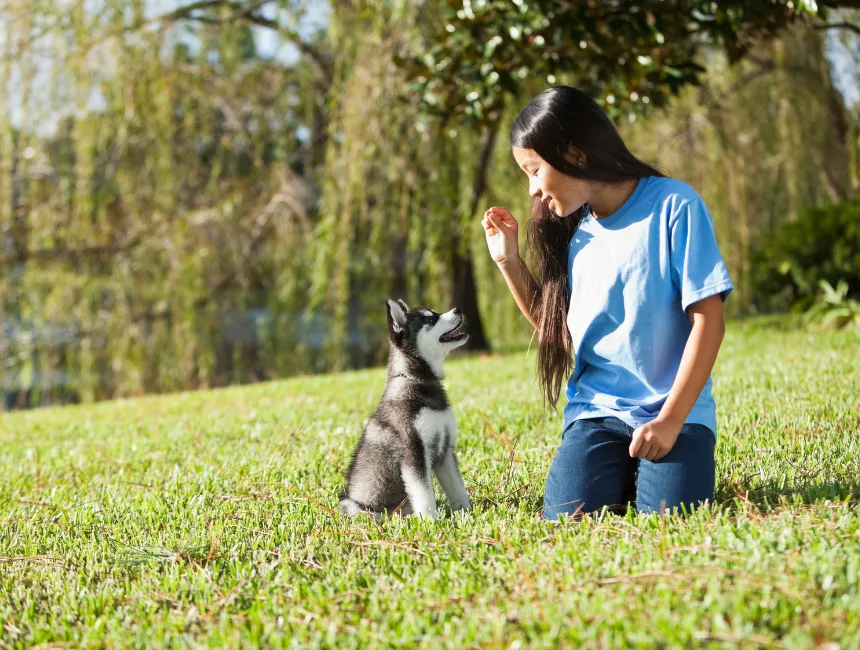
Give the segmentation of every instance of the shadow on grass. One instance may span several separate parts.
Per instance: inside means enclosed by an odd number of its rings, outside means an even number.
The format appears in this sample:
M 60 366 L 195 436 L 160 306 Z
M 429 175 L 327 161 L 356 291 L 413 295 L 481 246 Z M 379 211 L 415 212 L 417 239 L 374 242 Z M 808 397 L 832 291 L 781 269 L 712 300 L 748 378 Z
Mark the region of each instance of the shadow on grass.
M 786 505 L 813 505 L 822 504 L 826 501 L 837 502 L 848 502 L 860 500 L 860 483 L 848 480 L 836 481 L 801 481 L 790 484 L 782 482 L 757 482 L 752 479 L 735 482 L 721 478 L 715 490 L 715 502 L 722 507 L 732 509 L 747 508 L 751 506 L 763 511 Z
M 723 476 L 718 480 L 715 489 L 714 503 L 721 509 L 731 512 L 753 508 L 762 513 L 786 506 L 819 505 L 825 502 L 860 502 L 860 481 L 843 480 L 839 481 L 822 481 L 808 480 L 791 483 L 779 482 L 763 483 L 752 477 L 735 482 Z M 540 517 L 543 507 L 543 481 L 534 481 L 521 485 L 510 485 L 505 489 L 494 489 L 490 486 L 473 484 L 475 504 L 487 508 L 524 509 Z M 627 490 L 627 503 L 635 502 L 635 481 L 631 481 Z M 616 508 L 617 514 L 624 514 L 626 507 Z

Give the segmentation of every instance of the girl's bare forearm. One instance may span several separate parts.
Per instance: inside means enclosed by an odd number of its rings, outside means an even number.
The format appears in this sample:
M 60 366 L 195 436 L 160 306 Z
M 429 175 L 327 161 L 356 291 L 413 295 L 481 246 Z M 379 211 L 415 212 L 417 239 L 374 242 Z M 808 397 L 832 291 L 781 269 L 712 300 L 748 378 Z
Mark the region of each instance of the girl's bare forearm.
M 536 330 L 538 328 L 537 319 L 537 308 L 540 297 L 540 288 L 524 261 L 518 256 L 515 261 L 502 263 L 498 265 L 519 308 Z
M 673 421 L 679 426 L 683 425 L 705 385 L 715 363 L 725 331 L 725 326 L 721 297 L 713 296 L 690 307 L 691 319 L 693 326 L 684 350 L 677 375 L 667 399 L 660 412 L 660 418 L 669 421 Z

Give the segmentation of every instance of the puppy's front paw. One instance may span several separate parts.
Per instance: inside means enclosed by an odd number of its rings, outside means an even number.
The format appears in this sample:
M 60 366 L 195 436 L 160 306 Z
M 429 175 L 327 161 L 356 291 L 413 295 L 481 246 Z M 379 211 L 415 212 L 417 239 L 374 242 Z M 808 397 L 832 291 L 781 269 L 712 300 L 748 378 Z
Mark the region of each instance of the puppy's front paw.
M 437 512 L 435 511 L 417 511 L 413 513 L 415 517 L 416 516 L 420 518 L 424 518 L 434 520 L 438 518 Z

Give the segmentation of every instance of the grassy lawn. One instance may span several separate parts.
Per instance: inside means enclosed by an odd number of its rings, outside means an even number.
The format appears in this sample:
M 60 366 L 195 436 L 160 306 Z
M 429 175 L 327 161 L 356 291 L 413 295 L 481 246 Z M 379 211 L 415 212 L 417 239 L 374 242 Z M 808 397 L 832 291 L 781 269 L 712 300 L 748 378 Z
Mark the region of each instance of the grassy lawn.
M 454 360 L 447 365 L 449 392 L 460 422 L 460 464 L 476 510 L 463 517 L 451 517 L 440 491 L 441 520 L 346 521 L 336 515 L 337 497 L 353 445 L 384 386 L 383 369 L 87 406 L 0 415 L 0 647 L 506 647 L 697 647 L 860 648 L 860 349 L 857 332 L 814 332 L 732 322 L 714 376 L 719 415 L 717 506 L 685 519 L 612 515 L 556 526 L 538 520 L 544 478 L 560 436 L 560 416 L 543 412 L 533 377 L 533 359 L 523 353 Z

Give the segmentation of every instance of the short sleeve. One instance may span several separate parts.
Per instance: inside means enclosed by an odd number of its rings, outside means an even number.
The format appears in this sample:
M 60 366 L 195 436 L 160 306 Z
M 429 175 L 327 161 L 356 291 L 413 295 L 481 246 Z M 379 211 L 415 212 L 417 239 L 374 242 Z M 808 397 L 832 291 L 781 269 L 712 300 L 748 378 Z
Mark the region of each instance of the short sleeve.
M 672 279 L 681 296 L 682 307 L 684 311 L 692 304 L 711 296 L 720 294 L 724 303 L 732 290 L 733 286 L 717 243 L 711 215 L 701 198 L 698 198 L 688 202 L 683 206 L 670 226 L 671 248 L 670 258 Z

